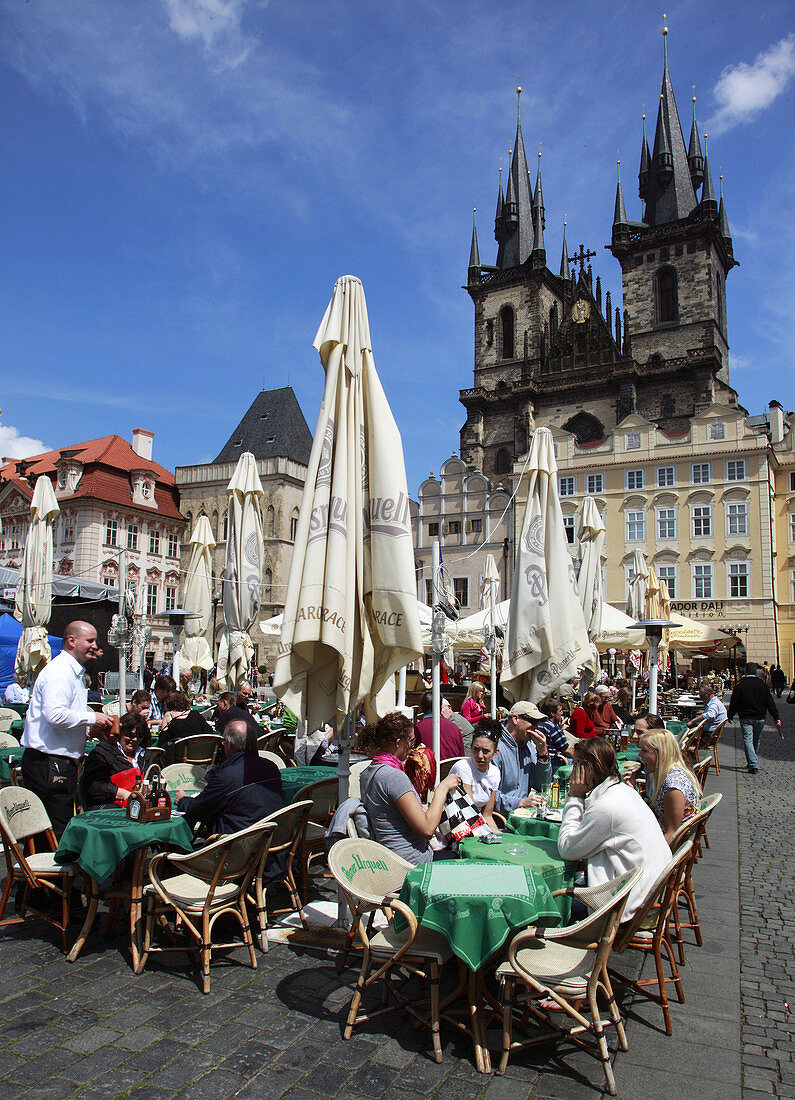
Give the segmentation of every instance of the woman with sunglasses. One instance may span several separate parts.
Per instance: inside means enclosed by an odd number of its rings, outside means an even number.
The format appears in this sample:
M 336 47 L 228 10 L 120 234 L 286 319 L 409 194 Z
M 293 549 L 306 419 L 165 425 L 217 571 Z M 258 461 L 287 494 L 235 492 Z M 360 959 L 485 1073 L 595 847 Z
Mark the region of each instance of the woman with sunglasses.
M 82 798 L 86 810 L 125 805 L 135 783 L 145 772 L 150 762 L 149 754 L 146 750 L 149 744 L 150 735 L 147 721 L 135 711 L 129 711 L 119 719 L 119 733 L 101 742 L 86 756 L 81 783 Z

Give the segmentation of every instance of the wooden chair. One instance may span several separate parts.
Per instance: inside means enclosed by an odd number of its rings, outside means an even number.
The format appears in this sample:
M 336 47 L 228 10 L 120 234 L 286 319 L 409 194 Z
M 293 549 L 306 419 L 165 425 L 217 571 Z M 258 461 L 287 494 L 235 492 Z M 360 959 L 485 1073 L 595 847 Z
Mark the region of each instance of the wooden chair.
M 0 789 L 0 833 L 2 837 L 7 873 L 0 901 L 0 927 L 21 923 L 28 919 L 44 920 L 60 930 L 63 952 L 67 950 L 66 935 L 70 917 L 70 895 L 75 876 L 81 873 L 77 863 L 56 864 L 54 858 L 57 842 L 51 823 L 43 804 L 36 794 L 19 785 Z M 30 905 L 30 894 L 32 890 L 48 891 L 61 900 L 60 918 L 47 912 L 40 912 Z M 21 884 L 24 888 L 19 914 L 17 918 L 3 918 L 14 884 Z M 36 845 L 39 838 L 43 843 L 43 850 L 37 851 Z M 27 841 L 27 853 L 22 849 Z
M 0 731 L 0 748 L 19 748 L 20 744 L 16 737 L 9 733 Z
M 698 780 L 703 794 L 707 777 L 713 760 L 712 755 L 692 765 L 692 769 Z
M 700 842 L 705 833 L 708 819 L 722 799 L 722 794 L 718 793 L 703 799 L 700 811 L 682 824 L 672 837 L 670 843 L 672 850 L 689 841 L 693 843 L 692 851 L 685 864 L 679 887 L 672 911 L 680 965 L 685 963 L 682 929 L 689 928 L 693 930 L 697 946 L 703 946 L 692 879 L 692 871 L 701 853 Z M 687 907 L 689 920 L 685 921 L 680 920 L 679 907 L 683 904 Z
M 199 764 L 207 767 L 212 766 L 223 745 L 223 738 L 214 734 L 200 734 L 179 739 L 167 744 L 167 754 L 173 757 L 173 763 Z
M 672 1024 L 667 992 L 667 982 L 673 982 L 680 1003 L 684 1002 L 684 993 L 671 941 L 669 925 L 672 909 L 678 894 L 685 865 L 693 847 L 691 840 L 677 848 L 672 860 L 657 878 L 644 903 L 616 938 L 614 949 L 619 955 L 630 948 L 653 954 L 655 966 L 655 977 L 630 981 L 610 970 L 611 974 L 617 981 L 661 1005 L 667 1034 L 672 1035 Z M 670 976 L 665 975 L 662 956 L 663 947 L 669 962 Z M 657 993 L 646 988 L 657 984 Z
M 625 1032 L 608 973 L 608 961 L 628 895 L 642 873 L 636 868 L 599 887 L 566 890 L 593 910 L 585 919 L 563 928 L 528 928 L 517 933 L 510 943 L 507 961 L 497 969 L 503 1013 L 503 1053 L 497 1074 L 504 1075 L 512 1051 L 554 1040 L 574 1043 L 602 1062 L 607 1090 L 615 1096 L 616 1088 L 604 1027 L 612 1025 L 616 1028 L 620 1049 L 628 1050 Z M 523 1022 L 530 1015 L 545 1028 L 539 1035 L 517 1041 L 513 1041 L 513 1016 L 521 1010 Z M 542 1004 L 548 999 L 574 1024 L 566 1028 L 559 1027 L 549 1009 Z M 599 994 L 606 999 L 609 1019 L 604 1020 L 598 1004 Z M 586 1041 L 585 1035 L 591 1035 L 597 1043 Z
M 267 925 L 268 919 L 267 892 L 273 885 L 282 884 L 289 893 L 291 906 L 270 912 L 274 916 L 297 912 L 304 928 L 307 924 L 295 877 L 294 865 L 301 844 L 312 807 L 310 800 L 293 803 L 269 816 L 268 820 L 276 825 L 268 853 L 273 862 L 270 869 L 265 866 L 266 859 L 261 860 L 256 870 L 248 898 L 249 902 L 256 907 L 260 945 L 263 951 L 267 951 Z
M 20 717 L 19 713 L 9 708 L 4 707 L 0 707 L 0 733 L 7 733 L 12 722 L 18 721 Z
M 718 751 L 718 745 L 722 736 L 726 722 L 724 719 L 709 735 L 706 741 L 702 746 L 696 743 L 693 747 L 696 762 L 699 762 L 699 750 L 706 752 L 711 753 L 714 759 L 715 772 L 718 776 L 720 773 L 720 769 Z
M 703 726 L 703 721 L 691 729 L 685 729 L 679 738 L 679 743 L 682 753 L 691 752 L 695 754 L 701 734 Z
M 174 796 L 178 790 L 192 791 L 201 790 L 206 784 L 207 767 L 199 764 L 180 763 L 168 765 L 162 769 L 161 775 L 170 795 Z
M 293 802 L 311 800 L 312 808 L 299 852 L 299 886 L 302 899 L 306 903 L 309 866 L 313 858 L 325 854 L 325 836 L 327 828 L 338 805 L 339 782 L 336 776 L 312 783 L 299 790 L 293 798 Z
M 389 995 L 420 1024 L 431 1029 L 435 1062 L 441 1063 L 442 1055 L 439 1028 L 439 985 L 441 968 L 452 955 L 449 945 L 441 935 L 421 927 L 414 913 L 395 896 L 410 866 L 388 849 L 374 841 L 349 839 L 336 842 L 329 854 L 329 866 L 350 907 L 363 949 L 362 965 L 351 1001 L 343 1035 L 343 1039 L 349 1040 L 357 1023 L 368 1021 L 396 1007 L 388 1002 Z M 401 973 L 428 983 L 429 1001 L 419 1010 L 415 1002 L 408 999 L 398 979 Z M 383 1007 L 364 1015 L 359 1015 L 364 991 L 381 980 L 385 982 Z M 386 926 L 374 931 L 369 917 L 379 910 L 387 920 Z M 407 925 L 407 931 L 397 933 L 393 917 L 400 912 Z
M 143 947 L 136 973 L 142 973 L 151 952 L 195 950 L 200 954 L 202 993 L 209 993 L 211 952 L 215 948 L 230 948 L 238 945 L 231 942 L 213 943 L 213 929 L 218 919 L 225 915 L 237 920 L 241 929 L 242 940 L 248 948 L 252 970 L 258 968 L 246 904 L 248 888 L 260 862 L 264 858 L 276 828 L 275 823 L 266 820 L 248 828 L 221 838 L 192 853 L 184 854 L 160 853 L 153 857 L 148 868 L 150 883 L 144 890 L 147 905 Z M 181 929 L 196 941 L 193 947 L 174 941 L 166 947 L 152 946 L 152 936 L 155 918 L 163 922 L 167 913 L 173 911 Z M 170 866 L 179 873 L 168 878 L 162 877 Z

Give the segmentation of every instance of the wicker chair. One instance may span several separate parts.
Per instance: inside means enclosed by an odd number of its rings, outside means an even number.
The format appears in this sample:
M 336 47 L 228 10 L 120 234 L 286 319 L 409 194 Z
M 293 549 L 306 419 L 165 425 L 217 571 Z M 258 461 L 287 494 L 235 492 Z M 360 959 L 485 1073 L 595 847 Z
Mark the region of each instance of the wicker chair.
M 238 945 L 230 942 L 213 943 L 213 928 L 218 919 L 225 915 L 235 918 L 240 925 L 243 943 L 248 947 L 251 967 L 256 970 L 257 964 L 246 904 L 247 891 L 261 860 L 265 858 L 276 824 L 266 819 L 251 827 L 223 837 L 192 853 L 181 855 L 161 853 L 154 856 L 148 867 L 150 883 L 144 890 L 147 906 L 143 948 L 136 973 L 142 973 L 150 952 L 196 950 L 200 955 L 202 992 L 209 993 L 211 953 L 214 947 L 230 948 Z M 196 941 L 194 948 L 174 941 L 166 947 L 152 946 L 152 935 L 155 918 L 164 923 L 166 912 L 175 912 L 180 928 Z M 169 866 L 180 872 L 169 878 L 162 877 Z
M 0 901 L 0 927 L 20 923 L 28 919 L 43 919 L 60 930 L 63 952 L 67 950 L 66 936 L 70 915 L 70 895 L 75 876 L 81 873 L 76 863 L 56 864 L 54 858 L 57 842 L 51 823 L 43 804 L 36 794 L 21 786 L 10 786 L 0 790 L 0 833 L 2 837 L 7 873 Z M 30 890 L 49 891 L 61 900 L 60 920 L 54 915 L 30 907 Z M 18 918 L 3 918 L 14 883 L 25 886 Z M 36 838 L 42 838 L 46 850 L 36 851 Z M 26 841 L 28 850 L 27 855 L 22 849 Z
M 439 779 L 440 781 L 446 778 L 449 774 L 454 764 L 461 760 L 465 759 L 465 757 L 459 756 L 449 758 L 445 758 L 439 761 Z
M 312 808 L 303 839 L 299 851 L 299 887 L 302 899 L 305 904 L 310 862 L 314 858 L 325 854 L 325 836 L 327 828 L 338 805 L 339 782 L 337 778 L 333 777 L 312 783 L 299 790 L 293 798 L 293 802 L 311 800 Z
M 312 807 L 310 800 L 294 802 L 269 816 L 268 821 L 277 824 L 267 855 L 274 857 L 280 856 L 281 870 L 267 873 L 264 858 L 256 870 L 249 893 L 248 901 L 256 907 L 260 945 L 263 951 L 267 951 L 267 924 L 268 920 L 267 893 L 272 886 L 281 883 L 290 895 L 291 906 L 270 912 L 272 916 L 297 912 L 304 928 L 307 924 L 295 878 L 294 866 L 304 834 Z
M 700 811 L 682 824 L 672 837 L 670 843 L 673 850 L 689 840 L 694 845 L 691 854 L 685 865 L 678 892 L 672 911 L 680 964 L 685 963 L 682 930 L 687 927 L 693 930 L 697 946 L 702 946 L 702 939 L 692 879 L 692 871 L 701 854 L 701 841 L 706 832 L 706 827 L 709 817 L 721 801 L 724 795 L 717 793 L 702 800 Z M 680 904 L 687 907 L 689 920 L 681 921 L 679 911 Z
M 699 750 L 713 754 L 714 762 L 716 776 L 720 774 L 720 768 L 718 750 L 718 746 L 723 733 L 726 722 L 724 719 L 709 735 L 706 741 L 700 746 L 697 742 L 693 747 L 696 762 L 699 762 Z
M 19 742 L 16 737 L 9 733 L 0 731 L 0 748 L 19 748 Z
M 173 758 L 171 763 L 197 764 L 208 767 L 212 765 L 223 744 L 223 738 L 214 734 L 200 734 L 187 737 L 168 743 L 167 748 L 167 755 Z
M 170 764 L 162 769 L 162 778 L 169 792 L 173 796 L 178 790 L 189 791 L 196 791 L 201 789 L 205 786 L 207 769 L 205 765 L 184 763 L 182 764 Z
M 0 732 L 7 733 L 12 723 L 20 718 L 19 713 L 9 708 L 4 707 L 0 707 Z
M 268 750 L 260 749 L 258 755 L 262 758 L 268 760 L 276 766 L 280 770 L 285 770 L 287 766 L 283 758 L 278 754 Z
M 713 757 L 709 756 L 698 762 L 693 764 L 692 769 L 698 780 L 703 794 L 707 777 L 711 766 L 713 762 Z
M 621 984 L 626 985 L 661 1005 L 667 1034 L 672 1035 L 672 1024 L 666 984 L 673 981 L 680 1004 L 684 1001 L 684 993 L 671 941 L 669 925 L 672 909 L 678 894 L 685 866 L 694 845 L 689 841 L 677 848 L 672 860 L 657 878 L 644 903 L 616 938 L 614 949 L 619 955 L 630 948 L 653 954 L 655 966 L 655 977 L 630 981 L 610 970 L 611 975 Z M 664 947 L 670 967 L 670 977 L 665 975 L 662 957 Z M 656 994 L 646 988 L 657 984 Z
M 441 967 L 453 955 L 447 941 L 439 934 L 421 927 L 411 909 L 394 896 L 410 866 L 388 849 L 373 841 L 348 839 L 336 843 L 329 854 L 329 864 L 332 874 L 343 891 L 356 923 L 363 948 L 362 966 L 352 998 L 343 1034 L 344 1039 L 350 1039 L 356 1023 L 368 1021 L 396 1007 L 389 1003 L 366 1015 L 359 1015 L 364 991 L 383 978 L 385 1000 L 391 995 L 417 1022 L 431 1029 L 435 1062 L 441 1062 L 442 1054 L 439 1030 L 439 984 Z M 427 982 L 429 997 L 421 1012 L 396 981 L 400 972 Z M 374 911 L 382 911 L 387 921 L 387 925 L 374 932 L 369 918 Z M 399 934 L 394 927 L 394 916 L 397 911 L 406 919 L 407 930 Z
M 511 1051 L 555 1040 L 574 1043 L 602 1062 L 607 1090 L 615 1096 L 616 1088 L 604 1027 L 612 1025 L 616 1028 L 620 1049 L 628 1050 L 625 1032 L 608 973 L 609 957 L 628 895 L 642 873 L 636 869 L 598 887 L 569 889 L 557 893 L 569 893 L 586 904 L 592 911 L 587 918 L 566 927 L 550 929 L 532 927 L 518 932 L 510 943 L 507 961 L 497 969 L 503 1013 L 503 1049 L 498 1074 L 505 1074 Z M 539 1036 L 513 1041 L 513 1016 L 521 1010 L 523 1020 L 529 1016 L 546 1027 Z M 574 1024 L 564 1029 L 554 1021 L 543 1000 L 552 1001 Z M 598 1005 L 600 993 L 606 1000 L 610 1019 L 604 1020 Z M 596 1044 L 585 1039 L 586 1034 L 595 1037 Z

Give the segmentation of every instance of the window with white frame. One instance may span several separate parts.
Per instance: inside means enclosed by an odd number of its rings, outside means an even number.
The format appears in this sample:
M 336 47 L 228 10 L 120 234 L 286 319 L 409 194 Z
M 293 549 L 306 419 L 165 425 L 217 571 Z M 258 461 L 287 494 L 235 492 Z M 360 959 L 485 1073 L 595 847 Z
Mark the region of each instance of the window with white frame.
M 641 445 L 641 432 L 633 432 L 631 433 L 627 433 L 625 437 L 625 450 L 640 449 Z
M 150 528 L 149 535 L 149 554 L 157 556 L 160 552 L 160 532 L 155 528 Z
M 795 604 L 795 570 L 791 570 L 791 602 Z
M 748 532 L 748 508 L 746 502 L 738 502 L 727 504 L 727 535 L 746 535 Z
M 676 466 L 663 466 L 656 469 L 656 483 L 658 487 L 673 487 L 676 483 Z
M 75 518 L 72 516 L 64 516 L 62 520 L 62 541 L 65 543 L 72 543 L 75 539 Z
M 712 563 L 694 563 L 693 568 L 693 598 L 709 600 L 713 598 L 713 567 Z
M 450 535 L 460 535 L 461 531 L 461 525 L 460 521 L 450 521 L 449 524 L 448 531 Z
M 453 589 L 456 602 L 459 607 L 465 607 L 469 606 L 469 579 L 465 577 L 453 578 Z
M 694 538 L 707 537 L 712 537 L 712 504 L 705 504 L 692 506 L 692 534 Z
M 5 548 L 12 550 L 19 549 L 19 535 L 20 531 L 19 524 L 13 523 L 8 525 L 5 537 Z
M 168 548 L 167 553 L 169 557 L 176 558 L 179 556 L 179 536 L 174 532 L 168 534 Z
M 728 562 L 728 594 L 730 599 L 746 599 L 749 595 L 749 566 L 747 562 Z
M 795 492 L 795 471 L 791 471 L 789 474 L 789 492 Z
M 563 518 L 564 529 L 566 534 L 566 538 L 569 545 L 573 545 L 575 540 L 575 527 L 576 517 L 573 515 L 564 515 Z
M 677 510 L 674 506 L 670 508 L 661 508 L 657 509 L 657 534 L 658 540 L 668 540 L 677 538 L 676 530 L 677 526 Z
M 639 490 L 645 487 L 644 469 L 635 469 L 633 470 L 627 470 L 625 474 L 625 482 L 627 490 Z
M 626 512 L 626 521 L 627 541 L 642 541 L 646 538 L 645 531 L 645 511 L 639 510 Z
M 138 546 L 139 528 L 137 524 L 129 523 L 127 529 L 127 549 L 131 551 L 138 551 Z
M 471 520 L 471 530 L 473 534 L 482 534 L 482 521 L 480 518 Z
M 677 597 L 677 586 L 676 565 L 670 564 L 658 566 L 657 571 L 658 579 L 665 582 L 670 599 L 675 600 Z
M 712 422 L 709 426 L 709 431 L 708 435 L 710 440 L 721 440 L 725 439 L 726 431 L 725 423 L 721 422 Z
M 586 476 L 586 491 L 588 495 L 601 494 L 604 492 L 604 473 L 591 473 Z
M 177 588 L 173 586 L 166 586 L 165 593 L 165 611 L 172 611 L 177 605 Z
M 727 481 L 742 482 L 746 480 L 746 463 L 745 459 L 734 459 L 732 460 L 727 460 L 726 467 L 726 477 Z
M 118 521 L 115 519 L 107 519 L 106 522 L 105 541 L 105 545 L 114 547 L 117 546 L 118 528 Z
M 789 533 L 789 541 L 795 543 L 795 513 L 791 513 L 788 515 Z
M 711 465 L 708 461 L 707 463 L 693 463 L 691 467 L 691 479 L 693 484 L 708 484 L 711 480 Z
M 629 596 L 631 583 L 634 577 L 634 568 L 631 564 L 625 567 L 625 600 L 628 600 Z
M 576 495 L 576 478 L 573 476 L 561 476 L 559 479 L 559 494 L 561 497 L 568 496 L 572 496 Z
M 107 574 L 102 577 L 102 581 L 104 585 L 108 588 L 114 587 L 115 583 L 115 578 Z
M 151 617 L 157 615 L 157 585 L 150 583 L 146 585 L 146 615 Z

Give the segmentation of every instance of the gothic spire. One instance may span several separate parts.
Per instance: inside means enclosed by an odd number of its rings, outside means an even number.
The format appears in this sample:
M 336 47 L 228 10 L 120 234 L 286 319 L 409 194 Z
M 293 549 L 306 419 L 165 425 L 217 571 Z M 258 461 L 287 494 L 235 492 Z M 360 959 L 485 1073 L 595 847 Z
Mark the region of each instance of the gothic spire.
M 533 199 L 533 220 L 534 236 L 533 253 L 545 253 L 545 249 L 543 233 L 545 226 L 545 211 L 543 199 L 541 176 L 541 152 L 539 149 L 537 177 Z
M 473 210 L 473 225 L 469 265 L 469 269 L 478 268 L 480 267 L 479 251 L 476 224 L 476 206 Z
M 499 173 L 498 196 L 495 217 L 495 239 L 499 242 L 501 239 L 501 234 L 503 226 L 504 204 L 504 199 L 502 181 L 502 166 L 500 160 Z
M 645 222 L 650 225 L 658 225 L 685 218 L 697 204 L 681 127 L 668 67 L 667 48 L 667 27 L 663 27 L 664 47 L 664 68 L 650 172 L 647 188 Z
M 532 252 L 534 239 L 533 220 L 533 206 L 519 113 L 517 109 L 517 127 L 505 196 L 502 235 L 498 237 L 499 245 L 496 267 L 503 269 L 519 266 L 527 260 Z M 521 96 L 521 85 L 517 89 L 517 97 Z
M 617 162 L 617 184 L 615 205 L 613 226 L 615 227 L 628 225 L 628 222 L 621 185 L 620 170 L 620 158 Z
M 560 272 L 560 278 L 565 281 L 570 281 L 570 275 L 566 235 L 566 220 L 564 216 L 564 222 L 563 239 Z
M 704 180 L 701 199 L 701 204 L 704 209 L 705 213 L 718 214 L 718 204 L 715 196 L 709 163 L 707 140 L 706 132 L 704 136 L 705 141 L 704 172 Z
M 723 176 L 721 172 L 720 178 L 720 192 L 719 221 L 720 231 L 725 240 L 731 243 L 731 233 L 726 212 L 723 190 Z
M 704 163 L 697 126 L 695 105 L 696 99 L 695 93 L 692 97 L 693 111 L 693 116 L 688 151 L 688 163 L 694 190 L 701 186 L 704 176 Z
M 642 115 L 642 146 L 640 164 L 638 176 L 639 184 L 639 197 L 645 201 L 648 190 L 648 184 L 651 166 L 651 157 L 646 134 L 646 116 L 645 111 Z

